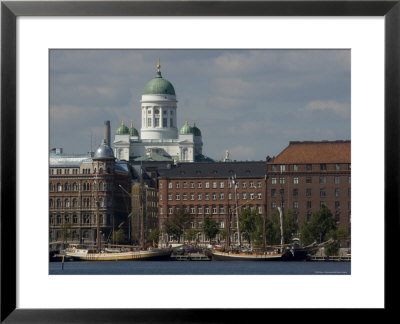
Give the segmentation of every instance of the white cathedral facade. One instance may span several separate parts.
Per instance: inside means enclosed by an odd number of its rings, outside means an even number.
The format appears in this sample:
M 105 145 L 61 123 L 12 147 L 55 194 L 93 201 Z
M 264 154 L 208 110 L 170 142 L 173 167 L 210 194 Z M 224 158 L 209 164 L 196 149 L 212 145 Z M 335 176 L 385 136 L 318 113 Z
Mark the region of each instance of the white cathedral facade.
M 200 129 L 195 126 L 197 125 L 189 126 L 187 120 L 178 133 L 177 116 L 178 112 L 177 105 L 177 100 L 175 90 L 172 84 L 161 76 L 160 67 L 158 63 L 156 76 L 148 82 L 143 91 L 141 99 L 141 126 L 140 133 L 134 128 L 132 120 L 129 129 L 122 120 L 121 126 L 116 130 L 114 141 L 114 155 L 118 160 L 135 161 L 159 161 L 188 162 L 200 161 L 206 159 L 202 154 L 202 149 L 203 143 Z

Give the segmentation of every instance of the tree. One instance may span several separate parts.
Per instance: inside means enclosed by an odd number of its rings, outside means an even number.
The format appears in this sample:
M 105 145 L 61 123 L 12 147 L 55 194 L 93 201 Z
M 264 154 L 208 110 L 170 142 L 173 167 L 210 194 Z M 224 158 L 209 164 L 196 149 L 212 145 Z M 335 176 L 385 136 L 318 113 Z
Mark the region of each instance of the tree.
M 152 229 L 148 236 L 148 239 L 151 241 L 156 243 L 157 244 L 159 240 L 160 232 L 158 228 L 154 229 Z
M 127 237 L 122 227 L 117 230 L 113 230 L 111 234 L 111 241 L 116 243 L 117 244 L 126 242 L 127 238 Z
M 271 219 L 267 219 L 266 223 L 266 227 L 267 243 L 270 245 L 277 245 L 281 243 L 281 234 L 280 215 L 277 209 L 272 213 Z M 298 226 L 295 221 L 294 216 L 290 209 L 286 213 L 283 217 L 283 233 L 284 243 L 288 243 L 292 241 L 293 236 L 298 230 Z
M 262 219 L 256 210 L 251 211 L 249 208 L 245 208 L 239 216 L 240 222 L 240 230 L 242 234 L 243 232 L 243 237 L 247 240 L 249 244 L 252 244 L 257 246 L 262 245 L 263 232 L 262 225 Z
M 218 229 L 216 221 L 209 216 L 207 214 L 204 218 L 204 220 L 201 226 L 203 231 L 205 235 L 210 241 L 210 243 L 212 239 L 215 238 L 218 232 Z
M 180 242 L 181 237 L 185 231 L 185 229 L 188 229 L 190 225 L 191 219 L 191 217 L 187 211 L 182 208 L 178 208 L 180 209 L 175 209 L 174 213 L 164 222 L 164 226 L 165 230 L 169 237 L 176 237 L 176 238 L 179 244 Z
M 196 239 L 197 235 L 197 233 L 195 229 L 191 228 L 190 228 L 186 230 L 184 234 L 184 239 L 190 242 L 190 241 L 194 241 Z
M 328 234 L 327 237 L 334 240 L 334 242 L 328 244 L 325 248 L 325 254 L 328 256 L 338 255 L 338 253 L 340 246 L 340 241 L 342 240 L 346 240 L 348 236 L 347 232 L 343 227 L 339 227 L 339 228 L 331 230 Z
M 71 231 L 72 225 L 72 223 L 65 223 L 61 225 L 61 235 L 63 242 L 64 245 L 72 235 Z
M 331 212 L 327 207 L 323 206 L 321 209 L 313 214 L 309 222 L 305 221 L 302 226 L 301 231 L 301 235 L 300 237 L 303 244 L 306 245 L 313 243 L 315 241 L 320 243 L 325 241 L 330 238 L 327 234 L 336 229 L 335 222 Z

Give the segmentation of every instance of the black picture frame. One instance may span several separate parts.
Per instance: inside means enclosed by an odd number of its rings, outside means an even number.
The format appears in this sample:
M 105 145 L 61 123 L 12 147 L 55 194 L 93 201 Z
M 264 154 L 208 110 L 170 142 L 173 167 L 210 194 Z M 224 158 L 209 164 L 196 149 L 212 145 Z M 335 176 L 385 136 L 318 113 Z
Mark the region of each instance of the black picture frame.
M 399 232 L 399 158 L 400 150 L 399 146 L 400 60 L 400 0 L 360 1 L 331 1 L 327 0 L 301 1 L 271 0 L 267 1 L 100 1 L 2 1 L 1 6 L 1 239 L 0 243 L 1 299 L 1 322 L 9 323 L 172 323 L 235 322 L 244 315 L 254 319 L 259 316 L 268 320 L 278 319 L 282 314 L 268 314 L 266 319 L 266 312 L 279 312 L 283 310 L 242 309 L 95 309 L 17 309 L 16 274 L 16 197 L 17 190 L 16 181 L 16 130 L 16 45 L 17 41 L 16 20 L 18 16 L 383 16 L 385 20 L 385 153 L 385 186 L 385 306 L 383 310 L 392 310 L 396 299 L 397 288 L 396 267 L 388 266 L 397 253 L 397 244 L 395 240 Z M 294 311 L 293 318 L 300 314 Z M 371 162 L 370 157 L 366 157 L 366 161 Z

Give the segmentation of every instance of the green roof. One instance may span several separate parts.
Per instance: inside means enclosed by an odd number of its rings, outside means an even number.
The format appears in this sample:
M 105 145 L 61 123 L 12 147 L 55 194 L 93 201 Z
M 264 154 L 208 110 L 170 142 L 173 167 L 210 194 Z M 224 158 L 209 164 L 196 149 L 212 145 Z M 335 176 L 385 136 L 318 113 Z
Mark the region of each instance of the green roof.
M 202 136 L 201 133 L 200 129 L 197 127 L 196 126 L 195 122 L 194 125 L 192 128 L 193 134 L 196 136 Z
M 137 130 L 133 127 L 133 121 L 131 121 L 131 123 L 129 131 L 130 136 L 139 136 L 139 134 Z
M 130 132 L 128 127 L 124 125 L 124 122 L 122 121 L 121 125 L 116 131 L 116 135 L 129 135 Z
M 182 135 L 194 134 L 193 133 L 193 131 L 191 126 L 189 126 L 187 121 L 186 121 L 184 126 L 181 128 L 180 133 Z
M 161 72 L 157 70 L 156 77 L 149 81 L 145 87 L 143 91 L 144 96 L 145 95 L 158 94 L 162 94 L 175 95 L 175 91 L 173 85 L 167 80 L 163 78 L 162 79 Z

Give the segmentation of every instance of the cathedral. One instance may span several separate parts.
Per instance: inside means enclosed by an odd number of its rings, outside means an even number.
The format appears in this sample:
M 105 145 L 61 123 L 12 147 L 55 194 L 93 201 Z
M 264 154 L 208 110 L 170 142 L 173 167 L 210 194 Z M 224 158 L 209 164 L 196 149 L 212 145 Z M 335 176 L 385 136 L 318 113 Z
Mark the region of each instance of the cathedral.
M 201 131 L 196 125 L 190 126 L 188 121 L 178 130 L 177 120 L 178 114 L 177 99 L 174 87 L 169 81 L 162 77 L 160 69 L 160 62 L 158 62 L 156 76 L 146 84 L 142 93 L 141 102 L 141 125 L 140 134 L 131 121 L 129 129 L 122 120 L 122 122 L 115 132 L 114 143 L 114 155 L 119 160 L 125 160 L 130 162 L 147 161 L 170 161 L 175 163 L 182 162 L 190 162 L 213 161 L 202 154 L 202 150 L 203 144 Z

